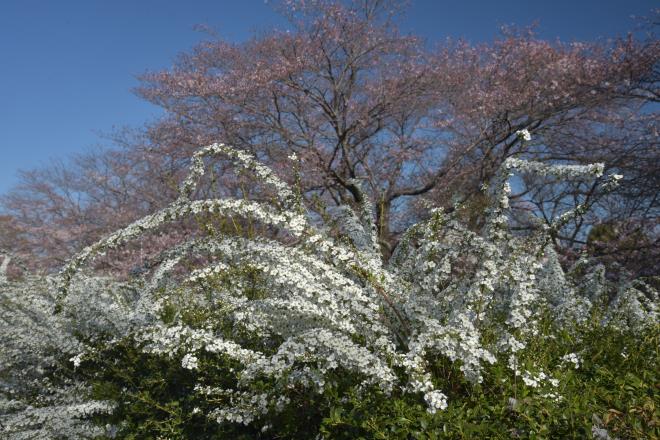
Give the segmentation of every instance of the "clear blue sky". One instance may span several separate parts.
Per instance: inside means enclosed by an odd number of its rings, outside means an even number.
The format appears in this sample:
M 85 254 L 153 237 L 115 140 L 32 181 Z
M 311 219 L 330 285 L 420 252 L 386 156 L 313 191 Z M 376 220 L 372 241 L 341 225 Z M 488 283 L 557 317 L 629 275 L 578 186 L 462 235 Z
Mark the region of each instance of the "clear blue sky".
M 143 123 L 158 116 L 159 110 L 134 96 L 130 90 L 138 84 L 135 77 L 143 71 L 169 67 L 177 53 L 188 49 L 206 36 L 193 30 L 196 24 L 205 24 L 229 40 L 240 41 L 250 37 L 255 30 L 286 25 L 263 0 L 190 0 L 186 1 L 162 0 L 0 0 L 0 194 L 17 182 L 17 170 L 45 166 L 53 159 L 62 158 L 105 142 L 98 134 L 111 132 L 113 127 L 128 126 L 138 127 Z M 403 30 L 421 35 L 431 41 L 450 36 L 482 41 L 491 39 L 502 24 L 527 25 L 538 20 L 540 35 L 545 38 L 571 40 L 590 40 L 623 34 L 634 25 L 630 15 L 647 15 L 651 9 L 658 6 L 657 0 L 411 0 L 411 6 L 402 23 Z

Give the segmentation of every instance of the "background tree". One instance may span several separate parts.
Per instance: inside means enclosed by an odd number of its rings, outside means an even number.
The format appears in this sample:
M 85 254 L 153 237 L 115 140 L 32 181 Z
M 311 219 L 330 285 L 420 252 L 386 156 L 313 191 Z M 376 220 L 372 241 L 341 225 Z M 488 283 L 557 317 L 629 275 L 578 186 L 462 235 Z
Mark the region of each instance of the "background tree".
M 358 183 L 377 206 L 379 236 L 384 255 L 390 254 L 405 227 L 425 216 L 429 203 L 450 208 L 460 201 L 477 206 L 481 189 L 507 157 L 516 156 L 552 162 L 583 163 L 601 159 L 611 171 L 626 175 L 620 190 L 607 196 L 567 184 L 550 194 L 543 180 L 521 180 L 513 214 L 523 230 L 533 227 L 529 214 L 545 219 L 547 212 L 580 202 L 599 206 L 594 216 L 578 219 L 557 237 L 556 244 L 566 250 L 583 247 L 589 227 L 607 221 L 631 221 L 643 226 L 648 238 L 657 233 L 657 116 L 645 104 L 657 102 L 658 41 L 651 33 L 646 40 L 626 39 L 596 43 L 552 43 L 537 39 L 532 32 L 506 30 L 494 43 L 477 45 L 448 41 L 433 49 L 418 38 L 398 33 L 395 21 L 398 4 L 380 1 L 324 2 L 290 1 L 280 5 L 290 21 L 291 31 L 270 31 L 239 45 L 220 40 L 207 41 L 179 57 L 174 69 L 144 74 L 138 94 L 165 110 L 165 115 L 136 136 L 116 137 L 123 149 L 81 156 L 72 164 L 24 174 L 22 185 L 4 198 L 4 206 L 20 226 L 28 250 L 58 263 L 76 248 L 170 201 L 193 149 L 217 140 L 250 151 L 292 181 L 289 156 L 295 152 L 299 161 L 302 194 L 310 206 L 318 208 L 360 202 Z M 200 192 L 259 196 L 260 187 L 251 185 L 218 162 L 215 175 Z M 533 133 L 534 142 L 526 142 L 515 132 L 525 129 Z M 473 214 L 475 228 L 481 223 Z

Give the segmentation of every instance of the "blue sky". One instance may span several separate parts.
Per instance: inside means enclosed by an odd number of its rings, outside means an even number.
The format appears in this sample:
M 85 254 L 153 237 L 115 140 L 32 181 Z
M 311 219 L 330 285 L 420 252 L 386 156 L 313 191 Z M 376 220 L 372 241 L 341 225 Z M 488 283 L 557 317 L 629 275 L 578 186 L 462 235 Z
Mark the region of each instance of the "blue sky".
M 18 182 L 17 170 L 44 166 L 54 159 L 64 159 L 74 153 L 107 143 L 101 135 L 121 126 L 137 127 L 159 115 L 159 109 L 136 98 L 130 91 L 138 84 L 135 76 L 147 70 L 168 68 L 177 54 L 188 49 L 207 36 L 194 30 L 195 25 L 206 24 L 225 39 L 240 41 L 250 37 L 255 31 L 285 24 L 264 0 L 221 1 L 216 0 L 0 0 L 0 194 Z M 656 0 L 451 0 L 410 0 L 411 6 L 402 21 L 402 31 L 418 34 L 432 41 L 448 37 L 463 37 L 473 41 L 489 41 L 503 24 L 528 25 L 538 20 L 540 35 L 545 38 L 570 40 L 591 40 L 621 35 L 634 26 L 631 15 L 645 15 L 658 4 Z

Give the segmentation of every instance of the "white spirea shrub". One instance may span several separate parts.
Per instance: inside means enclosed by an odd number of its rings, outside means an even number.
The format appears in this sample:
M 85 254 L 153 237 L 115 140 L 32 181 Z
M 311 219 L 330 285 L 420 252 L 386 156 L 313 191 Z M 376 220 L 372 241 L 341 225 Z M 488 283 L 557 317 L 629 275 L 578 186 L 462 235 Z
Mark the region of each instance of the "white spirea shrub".
M 116 313 L 125 316 L 129 309 L 120 310 L 124 294 L 118 284 L 99 278 L 83 278 L 71 287 L 71 294 L 65 302 L 68 314 L 54 314 L 57 289 L 51 279 L 29 278 L 20 283 L 6 281 L 0 285 L 0 428 L 1 438 L 20 439 L 79 438 L 93 438 L 103 434 L 105 430 L 88 424 L 89 417 L 96 414 L 111 412 L 115 402 L 96 401 L 88 399 L 89 387 L 85 382 L 71 374 L 71 368 L 66 361 L 85 351 L 85 346 L 77 336 L 82 335 L 92 338 L 106 331 L 122 334 L 126 331 L 112 316 Z
M 555 399 L 558 381 L 542 371 L 522 369 L 517 355 L 536 331 L 535 321 L 548 310 L 558 322 L 584 319 L 595 302 L 605 301 L 606 281 L 593 269 L 585 277 L 563 272 L 549 239 L 551 233 L 583 209 L 563 214 L 551 225 L 524 237 L 513 237 L 508 228 L 509 178 L 514 172 L 555 176 L 559 179 L 592 179 L 602 177 L 603 165 L 557 166 L 509 158 L 488 188 L 491 203 L 484 229 L 473 232 L 439 209 L 433 210 L 429 219 L 408 229 L 389 261 L 381 257 L 371 205 L 365 196 L 362 205 L 342 207 L 337 216 L 343 236 L 331 237 L 324 225 L 306 215 L 297 193 L 250 155 L 216 143 L 196 153 L 178 199 L 164 209 L 139 220 L 78 253 L 57 277 L 11 282 L 0 276 L 0 428 L 7 438 L 95 437 L 105 430 L 88 424 L 89 415 L 112 411 L 113 403 L 87 399 L 87 383 L 74 373 L 94 353 L 95 343 L 111 344 L 129 337 L 144 351 L 170 357 L 201 378 L 207 365 L 201 360 L 208 354 L 219 356 L 237 366 L 232 387 L 200 381 L 194 392 L 212 408 L 206 415 L 220 423 L 250 424 L 287 406 L 289 391 L 299 387 L 322 394 L 335 372 L 349 372 L 366 392 L 376 386 L 384 393 L 403 392 L 418 396 L 432 414 L 447 408 L 448 397 L 434 385 L 429 363 L 439 355 L 458 363 L 467 380 L 480 383 L 484 365 L 505 358 L 516 376 Z M 256 236 L 227 233 L 192 239 L 162 254 L 160 264 L 146 276 L 123 283 L 91 274 L 83 268 L 98 255 L 176 221 L 211 217 L 257 222 L 267 234 Z M 230 158 L 236 166 L 251 173 L 276 194 L 271 204 L 239 199 L 194 199 L 197 181 L 205 172 L 205 161 L 216 155 Z M 624 326 L 642 326 L 657 319 L 658 293 L 648 286 L 633 283 L 619 288 L 605 320 Z M 497 339 L 487 343 L 482 334 L 485 328 L 496 329 Z M 184 318 L 193 311 L 202 311 L 204 319 L 196 321 Z M 574 357 L 566 356 L 567 368 L 575 366 Z M 205 262 L 191 271 L 188 263 Z

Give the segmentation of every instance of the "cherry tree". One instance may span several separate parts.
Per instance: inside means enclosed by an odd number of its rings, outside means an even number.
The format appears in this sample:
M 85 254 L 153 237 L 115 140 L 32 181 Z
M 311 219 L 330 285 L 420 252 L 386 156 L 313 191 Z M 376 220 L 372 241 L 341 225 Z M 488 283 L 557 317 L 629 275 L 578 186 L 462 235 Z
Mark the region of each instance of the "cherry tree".
M 415 36 L 401 34 L 396 26 L 398 3 L 378 1 L 332 2 L 290 1 L 280 5 L 289 20 L 289 29 L 269 31 L 241 44 L 212 39 L 181 55 L 172 69 L 144 74 L 137 94 L 164 109 L 166 115 L 132 139 L 121 138 L 124 150 L 90 155 L 72 168 L 63 167 L 26 175 L 23 187 L 5 198 L 5 204 L 34 243 L 44 229 L 58 242 L 45 244 L 43 253 L 57 253 L 62 256 L 125 223 L 167 203 L 185 171 L 190 154 L 197 145 L 223 141 L 250 152 L 292 180 L 290 156 L 296 155 L 303 198 L 320 215 L 336 206 L 359 203 L 367 196 L 376 206 L 378 238 L 385 257 L 393 251 L 404 228 L 427 216 L 429 203 L 450 209 L 458 202 L 469 201 L 478 207 L 483 187 L 507 158 L 516 156 L 543 161 L 585 163 L 601 160 L 624 176 L 642 170 L 638 165 L 653 143 L 654 124 L 627 126 L 617 134 L 625 139 L 618 150 L 604 155 L 607 135 L 616 129 L 617 121 L 650 117 L 645 103 L 657 101 L 657 65 L 659 45 L 656 39 L 637 40 L 630 38 L 598 43 L 567 43 L 542 41 L 529 31 L 506 30 L 494 43 L 474 45 L 461 41 L 446 41 L 433 48 Z M 269 197 L 220 162 L 213 175 L 198 191 L 206 193 Z M 517 218 L 530 213 L 542 217 L 549 204 L 541 198 L 542 182 L 527 180 L 528 185 L 512 198 Z M 558 245 L 575 246 L 597 219 L 580 227 L 572 241 L 557 241 Z M 621 192 L 620 199 L 635 204 L 639 194 Z M 516 134 L 524 130 L 534 133 L 533 144 Z M 589 141 L 576 146 L 581 133 L 590 133 Z M 647 182 L 658 161 L 643 170 Z M 641 129 L 644 147 L 633 147 Z M 645 221 L 654 219 L 654 209 L 643 214 Z M 565 204 L 571 197 L 560 197 Z

